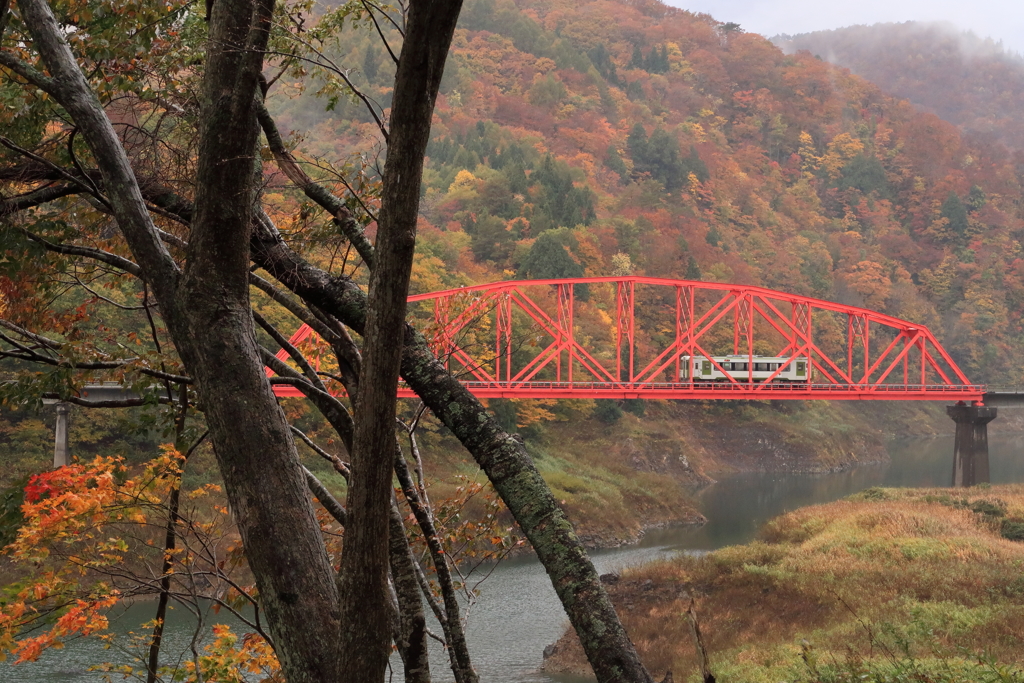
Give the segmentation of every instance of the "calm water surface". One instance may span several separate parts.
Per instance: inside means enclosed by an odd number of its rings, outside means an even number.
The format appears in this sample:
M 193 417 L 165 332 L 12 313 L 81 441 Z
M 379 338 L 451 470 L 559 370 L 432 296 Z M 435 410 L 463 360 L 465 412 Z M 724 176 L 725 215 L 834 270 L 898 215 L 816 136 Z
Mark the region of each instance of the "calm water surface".
M 696 503 L 710 521 L 702 527 L 666 529 L 649 533 L 639 545 L 594 553 L 593 558 L 601 574 L 682 552 L 704 551 L 749 541 L 762 523 L 774 516 L 799 507 L 832 501 L 872 486 L 932 487 L 950 485 L 953 437 L 896 442 L 890 444 L 891 463 L 824 475 L 774 474 L 748 474 L 732 476 L 702 491 Z M 568 622 L 542 567 L 532 558 L 520 558 L 501 564 L 480 587 L 480 596 L 470 608 L 467 635 L 476 667 L 485 683 L 546 683 L 570 681 L 539 673 L 544 647 L 558 639 Z M 127 659 L 127 655 L 108 650 L 91 641 L 78 640 L 60 651 L 49 651 L 40 662 L 16 667 L 0 666 L 0 681 L 89 683 L 101 680 L 99 674 L 87 672 L 90 663 Z M 990 435 L 992 483 L 1024 483 L 1024 435 Z M 169 618 L 166 636 L 166 653 L 185 651 L 192 637 L 194 620 L 178 610 Z M 129 608 L 116 623 L 124 633 L 152 617 L 154 603 L 144 603 Z M 431 659 L 435 681 L 452 680 L 443 655 L 436 651 Z M 208 621 L 225 623 L 224 615 L 207 614 Z

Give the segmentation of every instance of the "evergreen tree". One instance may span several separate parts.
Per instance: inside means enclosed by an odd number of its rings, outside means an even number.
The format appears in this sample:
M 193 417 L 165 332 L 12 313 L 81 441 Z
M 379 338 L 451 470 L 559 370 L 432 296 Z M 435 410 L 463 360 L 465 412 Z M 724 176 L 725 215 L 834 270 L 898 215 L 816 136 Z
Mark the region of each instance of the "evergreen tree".
M 501 427 L 506 431 L 510 433 L 517 431 L 517 410 L 514 402 L 508 399 L 492 399 L 488 399 L 488 407 Z
M 645 96 L 642 86 L 639 80 L 628 82 L 625 95 L 632 101 L 643 100 Z
M 571 230 L 564 228 L 546 231 L 538 237 L 523 260 L 518 272 L 518 277 L 526 279 L 562 279 L 583 277 L 585 268 L 571 256 L 571 252 L 578 248 L 578 243 Z M 589 290 L 586 285 L 576 285 L 574 295 L 583 302 L 589 298 Z
M 627 138 L 627 148 L 631 157 L 634 162 L 634 166 L 637 171 L 643 171 L 642 167 L 646 167 L 648 155 L 648 137 L 642 124 L 637 122 L 633 127 Z
M 626 183 L 629 178 L 629 171 L 614 145 L 609 145 L 606 156 L 605 165 L 611 170 L 619 175 L 621 183 Z
M 687 269 L 685 275 L 685 279 L 695 281 L 700 281 L 702 278 L 702 273 L 698 263 L 692 254 L 690 254 L 688 260 Z
M 515 238 L 510 231 L 506 229 L 506 222 L 495 216 L 486 215 L 476 221 L 471 239 L 471 249 L 477 261 L 493 261 L 500 264 L 510 257 Z
M 524 194 L 528 188 L 529 182 L 523 164 L 517 160 L 513 160 L 502 169 L 502 172 L 508 180 L 510 190 L 514 193 L 519 194 Z
M 568 230 L 561 229 L 548 231 L 537 238 L 520 267 L 520 276 L 535 279 L 558 279 L 582 277 L 584 273 L 583 267 L 570 255 L 571 248 L 576 246 L 576 240 Z
M 578 225 L 588 225 L 595 219 L 594 196 L 591 190 L 585 186 L 578 187 L 574 186 L 571 173 L 567 165 L 555 161 L 552 155 L 548 154 L 538 169 L 530 177 L 540 184 L 544 191 L 540 206 L 541 210 L 549 217 L 552 223 L 551 227 L 574 227 Z
M 654 73 L 656 69 L 656 57 L 657 47 L 654 47 L 643 60 L 643 69 L 650 73 Z
M 668 52 L 667 45 L 663 45 L 654 47 L 643 61 L 643 68 L 650 73 L 655 73 L 660 74 L 667 73 L 670 69 L 670 64 L 668 58 Z
M 639 398 L 633 399 L 624 399 L 623 402 L 622 409 L 633 414 L 638 417 L 642 417 L 645 415 L 646 405 L 646 400 Z
M 630 69 L 644 69 L 644 59 L 639 44 L 635 44 L 629 66 Z
M 714 247 L 719 246 L 721 239 L 721 235 L 716 226 L 712 225 L 706 235 L 706 240 L 708 244 Z
M 696 155 L 696 151 L 692 150 L 691 157 L 686 160 L 681 159 L 678 142 L 674 135 L 660 126 L 656 128 L 648 139 L 642 125 L 637 122 L 627 138 L 627 146 L 634 163 L 634 171 L 638 173 L 647 173 L 652 178 L 662 183 L 668 193 L 679 190 L 691 170 L 707 178 L 707 169 Z
M 380 63 L 380 55 L 379 51 L 369 46 L 364 54 L 362 70 L 367 81 L 371 83 L 375 82 L 378 74 Z
M 882 197 L 888 197 L 890 193 L 889 183 L 882 165 L 874 155 L 861 153 L 852 158 L 842 169 L 842 174 L 837 184 L 838 189 L 856 188 L 866 195 L 876 193 Z
M 969 213 L 973 213 L 983 207 L 987 202 L 987 198 L 985 193 L 979 185 L 973 185 L 970 190 L 966 202 Z
M 964 204 L 955 192 L 950 192 L 947 198 L 943 203 L 940 211 L 942 217 L 946 218 L 949 222 L 949 228 L 956 237 L 961 240 L 967 236 L 969 226 L 967 210 Z
M 685 177 L 678 142 L 674 135 L 659 126 L 652 133 L 647 145 L 647 157 L 645 165 L 653 178 L 662 182 L 667 192 L 674 192 L 681 188 Z
M 639 232 L 636 223 L 617 216 L 615 219 L 615 235 L 619 252 L 628 254 L 634 260 L 639 257 L 641 250 L 641 246 L 638 238 Z
M 612 424 L 618 421 L 622 418 L 623 413 L 616 400 L 611 399 L 597 399 L 593 416 L 601 422 L 607 424 Z
M 618 84 L 618 78 L 615 65 L 611 58 L 610 54 L 602 42 L 587 52 L 592 63 L 599 73 L 612 84 Z
M 692 173 L 696 176 L 699 181 L 706 182 L 709 178 L 709 172 L 707 166 L 700 157 L 695 146 L 691 146 L 690 154 L 682 163 L 682 176 L 684 180 Z

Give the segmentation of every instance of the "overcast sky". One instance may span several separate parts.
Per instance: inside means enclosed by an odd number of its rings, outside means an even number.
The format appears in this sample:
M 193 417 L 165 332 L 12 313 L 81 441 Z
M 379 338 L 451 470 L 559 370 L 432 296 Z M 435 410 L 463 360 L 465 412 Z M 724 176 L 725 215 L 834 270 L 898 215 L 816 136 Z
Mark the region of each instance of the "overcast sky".
M 720 21 L 739 23 L 743 29 L 770 37 L 782 33 L 794 34 L 858 24 L 871 24 L 880 22 L 927 21 L 948 21 L 965 30 L 971 30 L 981 37 L 1001 40 L 1007 49 L 1024 54 L 1024 0 L 727 0 L 664 0 L 669 4 L 696 12 L 706 12 Z

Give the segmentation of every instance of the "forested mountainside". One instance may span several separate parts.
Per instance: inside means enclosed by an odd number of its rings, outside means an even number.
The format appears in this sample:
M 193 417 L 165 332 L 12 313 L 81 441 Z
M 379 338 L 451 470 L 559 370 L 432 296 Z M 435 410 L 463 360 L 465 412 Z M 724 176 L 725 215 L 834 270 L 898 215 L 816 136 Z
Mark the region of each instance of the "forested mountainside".
M 962 134 L 954 125 L 888 95 L 874 84 L 805 52 L 788 55 L 761 36 L 650 0 L 469 0 L 466 4 L 439 99 L 425 180 L 415 287 L 419 291 L 513 277 L 636 274 L 754 284 L 869 307 L 931 326 L 974 381 L 1008 383 L 1022 380 L 1024 273 L 1021 193 L 1024 157 L 990 140 Z M 330 113 L 309 93 L 276 103 L 284 121 L 325 159 L 365 148 L 377 128 L 359 104 L 334 97 Z M 348 53 L 339 57 L 368 96 L 387 106 L 391 60 L 366 38 L 354 38 Z
M 943 23 L 907 22 L 854 26 L 833 30 L 772 38 L 786 52 L 806 50 L 831 62 L 848 68 L 891 93 L 932 111 L 966 131 L 995 139 L 1014 149 L 1024 149 L 1024 121 L 1019 114 L 1024 108 L 1024 57 L 1004 50 L 1001 45 Z

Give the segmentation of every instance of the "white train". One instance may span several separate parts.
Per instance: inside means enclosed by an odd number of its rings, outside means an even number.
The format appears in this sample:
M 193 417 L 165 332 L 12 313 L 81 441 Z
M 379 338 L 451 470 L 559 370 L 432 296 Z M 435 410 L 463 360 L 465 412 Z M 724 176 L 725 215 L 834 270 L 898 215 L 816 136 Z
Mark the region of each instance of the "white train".
M 735 381 L 746 382 L 752 377 L 754 382 L 763 382 L 771 378 L 773 382 L 809 382 L 811 377 L 811 370 L 809 359 L 805 357 L 792 358 L 739 355 L 725 356 L 691 356 L 685 355 L 680 357 L 680 381 L 689 382 L 691 378 L 695 382 L 728 382 L 730 375 Z M 784 369 L 775 374 L 781 366 Z

